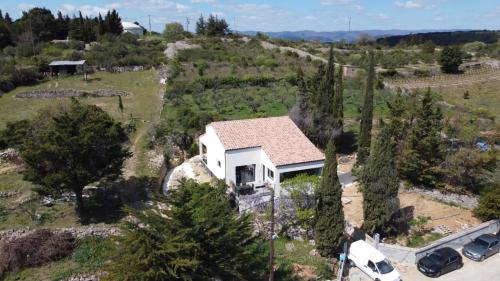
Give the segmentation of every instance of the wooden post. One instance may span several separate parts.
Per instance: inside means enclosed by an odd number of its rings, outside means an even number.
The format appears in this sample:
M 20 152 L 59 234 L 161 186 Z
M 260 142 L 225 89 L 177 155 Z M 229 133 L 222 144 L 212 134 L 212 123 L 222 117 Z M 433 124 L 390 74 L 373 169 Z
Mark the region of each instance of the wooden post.
M 274 281 L 274 228 L 275 224 L 274 213 L 274 207 L 275 192 L 274 187 L 271 187 L 271 225 L 269 245 L 270 250 L 269 257 L 269 281 Z

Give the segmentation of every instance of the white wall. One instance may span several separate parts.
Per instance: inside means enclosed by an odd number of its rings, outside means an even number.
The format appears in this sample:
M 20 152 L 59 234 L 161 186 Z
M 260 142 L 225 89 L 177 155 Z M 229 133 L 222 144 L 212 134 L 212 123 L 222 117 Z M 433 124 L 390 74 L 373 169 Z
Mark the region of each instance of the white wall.
M 255 178 L 255 182 L 252 183 L 255 185 L 260 185 L 262 177 L 261 150 L 260 146 L 255 148 L 247 148 L 243 149 L 233 150 L 226 151 L 226 183 L 236 183 L 236 177 L 235 170 L 237 166 L 256 164 Z
M 226 175 L 225 174 L 225 151 L 223 146 L 216 134 L 214 129 L 210 126 L 207 126 L 205 135 L 201 136 L 199 140 L 200 141 L 199 146 L 201 156 L 202 152 L 202 144 L 206 145 L 207 151 L 207 166 L 212 173 L 219 179 L 224 179 Z M 219 160 L 222 166 L 217 165 Z
M 280 173 L 319 168 L 323 167 L 324 161 L 320 161 L 276 167 L 264 151 L 259 147 L 225 151 L 225 150 L 214 129 L 210 126 L 206 126 L 206 133 L 199 138 L 200 156 L 202 153 L 202 143 L 207 147 L 207 167 L 218 179 L 225 179 L 226 184 L 236 183 L 236 167 L 255 164 L 255 182 L 251 183 L 257 186 L 262 186 L 267 182 L 273 184 L 277 195 L 281 191 L 280 186 Z M 263 170 L 262 165 L 274 172 L 274 179 L 268 178 L 267 171 Z M 220 168 L 218 165 L 219 160 L 221 164 Z M 262 176 L 265 175 L 264 182 Z

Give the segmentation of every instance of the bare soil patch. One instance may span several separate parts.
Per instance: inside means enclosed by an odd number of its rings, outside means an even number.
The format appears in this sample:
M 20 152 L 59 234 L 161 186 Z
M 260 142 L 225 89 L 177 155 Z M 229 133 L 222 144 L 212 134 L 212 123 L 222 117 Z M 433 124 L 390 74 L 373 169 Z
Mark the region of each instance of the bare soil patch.
M 411 208 L 413 213 L 413 218 L 417 218 L 418 216 L 429 217 L 426 227 L 431 228 L 436 228 L 440 226 L 444 226 L 454 233 L 480 224 L 480 221 L 473 216 L 471 211 L 466 209 L 436 201 L 435 199 L 419 194 L 402 191 L 399 194 L 401 208 Z M 361 192 L 359 192 L 357 183 L 345 188 L 343 193 L 343 197 L 351 200 L 349 203 L 344 205 L 344 213 L 347 221 L 355 226 L 361 226 L 363 223 L 363 198 Z

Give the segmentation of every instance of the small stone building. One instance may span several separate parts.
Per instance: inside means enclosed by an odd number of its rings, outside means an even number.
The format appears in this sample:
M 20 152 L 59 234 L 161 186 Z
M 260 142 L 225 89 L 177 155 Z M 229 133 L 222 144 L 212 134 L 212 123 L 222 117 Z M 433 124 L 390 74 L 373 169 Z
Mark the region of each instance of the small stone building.
M 82 60 L 78 61 L 53 61 L 49 64 L 51 75 L 66 74 L 71 74 L 71 75 L 79 73 L 83 73 L 85 72 L 86 62 L 85 60 Z

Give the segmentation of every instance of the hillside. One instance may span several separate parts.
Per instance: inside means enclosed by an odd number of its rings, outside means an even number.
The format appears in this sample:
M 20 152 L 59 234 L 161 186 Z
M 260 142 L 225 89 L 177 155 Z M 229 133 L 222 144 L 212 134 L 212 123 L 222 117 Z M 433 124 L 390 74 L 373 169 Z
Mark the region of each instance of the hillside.
M 396 29 L 392 30 L 364 30 L 342 31 L 314 31 L 310 30 L 298 31 L 263 32 L 261 32 L 272 38 L 296 41 L 304 40 L 309 41 L 318 41 L 324 43 L 344 41 L 342 40 L 349 42 L 354 42 L 359 39 L 363 35 L 368 35 L 374 38 L 381 38 L 393 36 L 402 36 L 410 34 L 419 33 L 417 34 L 436 32 L 446 30 L 400 30 Z M 240 34 L 251 36 L 255 36 L 258 31 L 239 31 Z
M 435 44 L 440 46 L 459 45 L 474 42 L 482 42 L 487 44 L 496 43 L 500 37 L 500 33 L 496 31 L 490 31 L 484 30 L 482 31 L 455 31 L 439 32 L 421 33 L 405 35 L 385 36 L 381 38 L 377 39 L 377 43 L 393 47 L 399 44 L 404 43 L 410 45 L 416 45 L 423 44 L 431 40 Z

